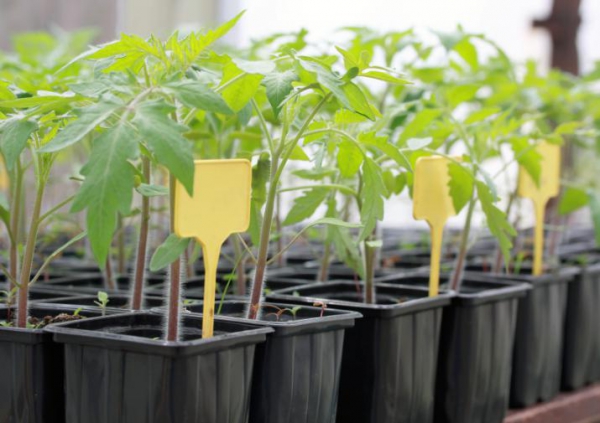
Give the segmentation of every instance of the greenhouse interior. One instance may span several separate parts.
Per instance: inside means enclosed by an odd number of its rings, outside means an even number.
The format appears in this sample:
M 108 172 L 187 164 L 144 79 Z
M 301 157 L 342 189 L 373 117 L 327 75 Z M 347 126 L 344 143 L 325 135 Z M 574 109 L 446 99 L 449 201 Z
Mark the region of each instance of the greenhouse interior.
M 370 0 L 0 0 L 0 423 L 600 423 L 600 181 L 600 2 L 592 0 Z

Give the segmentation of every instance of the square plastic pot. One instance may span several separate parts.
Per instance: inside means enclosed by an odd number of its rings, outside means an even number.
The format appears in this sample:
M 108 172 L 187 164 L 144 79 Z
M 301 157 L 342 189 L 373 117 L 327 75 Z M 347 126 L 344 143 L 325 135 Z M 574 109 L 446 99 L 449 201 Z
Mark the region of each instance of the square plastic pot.
M 115 279 L 116 289 L 107 289 L 103 275 L 99 274 L 82 274 L 80 275 L 73 275 L 49 281 L 41 286 L 48 290 L 53 289 L 61 291 L 66 291 L 77 294 L 87 294 L 96 295 L 98 291 L 104 291 L 108 293 L 118 293 L 129 292 L 131 288 L 131 278 L 128 276 L 117 276 Z M 153 286 L 164 283 L 165 276 L 159 275 L 148 275 L 145 280 L 146 286 L 146 291 L 150 290 Z
M 520 275 L 486 274 L 492 279 L 508 281 L 522 281 L 530 284 L 533 288 L 519 302 L 516 329 L 511 386 L 510 405 L 514 408 L 528 407 L 540 401 L 544 402 L 552 399 L 560 392 L 564 343 L 564 334 L 569 284 L 577 273 L 577 269 L 570 267 L 558 269 L 540 276 Z M 473 266 L 469 266 L 469 270 L 473 270 Z
M 93 295 L 78 295 L 80 296 L 60 297 L 55 297 L 38 301 L 39 303 L 46 304 L 57 304 L 79 306 L 91 309 L 100 309 L 97 304 L 98 300 L 97 296 Z M 122 312 L 131 311 L 129 307 L 132 298 L 128 295 L 120 294 L 109 295 L 109 301 L 106 308 Z M 165 303 L 165 298 L 157 296 L 145 296 L 142 303 L 142 309 L 149 309 L 163 306 Z
M 309 262 L 303 267 L 289 267 L 278 269 L 270 270 L 265 281 L 265 288 L 274 291 L 300 286 L 308 285 L 316 283 L 319 271 L 318 262 Z M 339 263 L 337 264 L 333 263 L 328 272 L 328 281 L 358 281 L 360 278 L 353 269 Z M 380 269 L 375 272 L 376 279 L 401 273 L 396 269 Z
M 0 421 L 4 423 L 64 423 L 64 391 L 63 387 L 64 373 L 63 346 L 52 341 L 52 336 L 42 329 L 23 329 L 12 327 L 0 327 L 0 374 L 2 378 L 0 385 Z M 30 307 L 28 315 L 39 318 L 62 313 L 73 313 L 76 307 L 37 304 Z M 99 311 L 80 310 L 80 315 L 87 317 L 99 316 Z M 6 320 L 10 310 L 4 306 L 0 308 L 0 320 Z M 10 312 L 14 314 L 14 308 Z
M 204 296 L 204 275 L 201 275 L 186 279 L 182 281 L 182 288 L 184 291 L 186 299 L 202 299 Z M 246 297 L 235 294 L 236 284 L 236 280 L 228 281 L 225 274 L 217 274 L 216 287 L 216 299 L 219 300 L 223 297 L 223 293 L 227 290 L 224 298 L 233 300 L 237 299 L 240 300 Z M 148 287 L 149 288 L 145 291 L 150 295 L 156 296 L 165 294 L 169 285 L 166 282 Z
M 492 281 L 484 276 L 476 277 L 467 276 L 461 286 L 461 291 L 454 297 L 450 306 L 444 308 L 441 331 L 436 388 L 435 423 L 502 423 L 508 407 L 518 302 L 531 288 L 529 284 Z M 429 279 L 427 274 L 423 274 L 384 280 L 385 284 L 417 286 L 427 287 Z M 441 278 L 442 289 L 446 287 L 448 278 Z
M 280 422 L 293 423 L 331 423 L 335 422 L 345 330 L 353 326 L 360 314 L 354 312 L 303 306 L 292 314 L 293 305 L 278 303 L 264 303 L 258 320 L 251 320 L 244 318 L 249 303 L 237 301 L 224 301 L 220 311 L 219 317 L 259 327 L 270 327 L 275 331 L 268 335 L 266 343 L 257 345 L 249 423 L 276 423 Z M 194 305 L 186 308 L 191 312 L 202 313 L 202 305 Z M 276 313 L 280 310 L 288 310 L 277 317 Z
M 567 390 L 575 390 L 587 385 L 600 381 L 600 264 L 597 259 L 595 263 L 581 265 L 579 268 L 580 272 L 575 276 L 573 281 L 568 285 L 568 296 L 566 316 L 562 376 L 562 389 Z
M 186 315 L 182 323 L 182 340 L 174 342 L 159 341 L 163 331 L 162 316 L 151 313 L 129 313 L 52 326 L 46 330 L 54 335 L 54 341 L 65 345 L 66 423 L 247 423 L 255 346 L 264 341 L 271 329 L 254 327 L 230 321 L 215 319 L 215 336 L 208 339 L 201 339 L 202 318 Z
M 433 420 L 435 382 L 440 328 L 443 308 L 449 304 L 453 295 L 445 293 L 430 299 L 426 290 L 418 288 L 383 286 L 377 288 L 377 304 L 364 304 L 356 284 L 351 282 L 329 282 L 283 290 L 269 296 L 270 300 L 307 305 L 311 305 L 318 301 L 322 301 L 332 308 L 360 312 L 364 317 L 356 321 L 355 327 L 347 330 L 344 344 L 340 385 L 340 392 L 336 422 L 403 423 L 427 423 Z M 295 290 L 299 296 L 294 295 Z

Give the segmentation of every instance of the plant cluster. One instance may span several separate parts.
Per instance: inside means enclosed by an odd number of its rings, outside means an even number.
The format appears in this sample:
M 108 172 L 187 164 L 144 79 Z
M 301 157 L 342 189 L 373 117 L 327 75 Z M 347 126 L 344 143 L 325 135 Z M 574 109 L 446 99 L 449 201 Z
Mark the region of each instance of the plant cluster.
M 194 178 L 194 159 L 249 158 L 253 164 L 251 222 L 248 234 L 230 238 L 238 294 L 246 294 L 246 263 L 253 263 L 248 318 L 258 318 L 268 266 L 281 263 L 296 240 L 316 235 L 321 243 L 319 280 L 326 281 L 331 263 L 338 259 L 353 269 L 364 283 L 364 301 L 376 302 L 374 276 L 382 243 L 380 228 L 387 201 L 412 189 L 414 162 L 424 156 L 441 155 L 450 159 L 450 193 L 457 213 L 464 209 L 465 221 L 456 250 L 452 287 L 459 290 L 475 212 L 479 210 L 506 263 L 511 259 L 516 232 L 509 218 L 515 195 L 510 177 L 518 163 L 538 182 L 541 162 L 535 148 L 541 140 L 565 145 L 588 160 L 597 160 L 600 113 L 593 89 L 600 71 L 579 79 L 553 71 L 543 76 L 534 65 L 516 66 L 495 43 L 483 36 L 464 32 L 420 34 L 414 31 L 381 33 L 365 28 L 345 28 L 341 42 L 334 45 L 311 44 L 305 31 L 262 38 L 242 52 L 215 44 L 235 26 L 241 15 L 211 31 L 187 34 L 175 33 L 166 40 L 124 34 L 114 42 L 86 49 L 91 34 L 29 34 L 16 38 L 15 53 L 0 56 L 0 144 L 7 184 L 0 208 L 9 245 L 6 269 L 8 300 L 18 291 L 16 326 L 26 326 L 28 290 L 52 259 L 85 237 L 98 267 L 111 271 L 112 245 L 116 236 L 124 243 L 127 224 L 135 229 L 131 309 L 141 309 L 147 271 L 159 272 L 168 266 L 170 304 L 166 339 L 177 340 L 181 280 L 188 274 L 201 250 L 188 239 L 178 239 L 167 225 L 176 180 L 192 193 Z M 85 213 L 85 229 L 71 237 L 36 268 L 34 259 L 39 234 L 47 220 L 69 204 L 69 213 Z M 557 211 L 567 214 L 588 204 L 600 229 L 600 203 L 596 180 L 577 175 L 578 165 L 565 174 L 565 191 Z M 77 185 L 76 194 L 47 203 L 44 194 L 49 183 Z M 69 180 L 52 172 L 59 160 L 63 169 L 67 160 L 81 165 Z M 162 242 L 149 258 L 153 232 Z M 34 199 L 25 198 L 30 179 L 35 181 Z M 282 204 L 291 192 L 297 193 L 288 211 Z M 106 309 L 108 297 L 104 292 L 97 297 Z

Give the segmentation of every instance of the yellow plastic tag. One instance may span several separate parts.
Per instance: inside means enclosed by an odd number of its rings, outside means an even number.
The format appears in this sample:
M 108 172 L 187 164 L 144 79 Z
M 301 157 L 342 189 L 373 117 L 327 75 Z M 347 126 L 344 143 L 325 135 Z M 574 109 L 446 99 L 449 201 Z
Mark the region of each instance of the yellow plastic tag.
M 537 185 L 526 170 L 521 167 L 519 171 L 518 194 L 521 197 L 528 198 L 532 200 L 534 206 L 536 222 L 535 227 L 534 256 L 533 275 L 541 275 L 543 271 L 543 262 L 544 240 L 543 232 L 545 216 L 545 210 L 548 200 L 559 195 L 560 185 L 561 146 L 546 142 L 542 142 L 535 148 L 541 157 L 541 169 L 539 185 Z
M 174 229 L 177 236 L 184 238 L 194 238 L 202 245 L 205 268 L 205 277 L 203 311 L 203 338 L 213 337 L 216 282 L 217 267 L 222 244 L 232 233 L 243 232 L 247 230 L 250 220 L 250 209 L 252 170 L 250 161 L 242 159 L 231 160 L 195 160 L 194 194 L 191 198 L 181 183 L 176 183 L 174 210 Z
M 3 190 L 8 190 L 8 189 L 10 185 L 10 181 L 8 173 L 3 157 L 0 156 L 0 190 L 5 191 Z
M 429 296 L 437 296 L 439 292 L 439 280 L 441 251 L 444 226 L 449 217 L 456 215 L 448 186 L 450 178 L 448 171 L 449 159 L 439 156 L 418 158 L 414 170 L 413 203 L 413 215 L 415 219 L 427 221 L 431 232 L 431 258 Z

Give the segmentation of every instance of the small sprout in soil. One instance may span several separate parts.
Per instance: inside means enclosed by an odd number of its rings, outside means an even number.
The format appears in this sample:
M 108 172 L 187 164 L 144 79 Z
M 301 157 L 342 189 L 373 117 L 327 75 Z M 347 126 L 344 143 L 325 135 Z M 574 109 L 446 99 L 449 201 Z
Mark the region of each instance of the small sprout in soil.
M 97 295 L 97 297 L 98 301 L 94 301 L 94 303 L 100 307 L 102 311 L 102 312 L 103 317 L 106 313 L 107 304 L 109 303 L 109 298 L 107 293 L 103 291 L 99 291 Z
M 83 307 L 81 307 L 77 308 L 73 313 L 73 316 L 79 316 L 79 314 L 83 309 Z
M 291 314 L 294 321 L 296 317 L 297 312 L 302 308 L 299 306 L 295 307 L 291 309 L 287 308 L 281 308 L 274 305 L 263 305 L 263 308 L 272 308 L 278 311 L 271 313 L 267 313 L 266 317 L 271 316 L 275 316 L 277 322 L 278 321 L 282 318 L 280 317 L 286 313 L 286 312 Z
M 40 319 L 36 317 L 30 316 L 27 323 L 27 328 L 32 329 L 41 329 L 51 324 L 68 322 L 83 319 L 84 317 L 74 313 L 72 315 L 65 313 L 61 313 L 56 316 L 52 316 L 48 315 Z
M 327 303 L 319 301 L 313 303 L 313 306 L 318 307 L 322 308 L 321 309 L 320 317 L 323 317 L 324 315 L 324 313 L 327 307 Z

